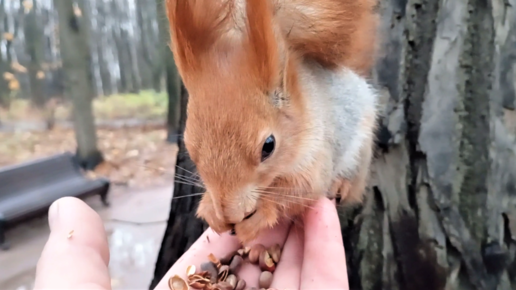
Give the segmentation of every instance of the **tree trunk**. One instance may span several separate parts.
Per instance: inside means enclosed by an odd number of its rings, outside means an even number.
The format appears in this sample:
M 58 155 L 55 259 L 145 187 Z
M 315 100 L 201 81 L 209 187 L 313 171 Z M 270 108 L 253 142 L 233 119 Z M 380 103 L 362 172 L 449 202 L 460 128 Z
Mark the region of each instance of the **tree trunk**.
M 180 116 L 179 109 L 179 98 L 181 90 L 181 80 L 171 51 L 168 45 L 164 45 L 169 43 L 170 39 L 167 19 L 165 13 L 164 0 L 158 0 L 158 17 L 159 33 L 162 40 L 161 44 L 162 48 L 162 52 L 161 59 L 164 60 L 166 81 L 166 88 L 168 96 L 167 127 L 167 141 L 171 143 L 177 142 L 177 138 L 179 133 L 178 126 Z
M 54 5 L 58 12 L 60 48 L 63 63 L 65 94 L 73 102 L 73 116 L 74 126 L 78 147 L 77 152 L 77 156 L 82 166 L 88 169 L 92 169 L 102 161 L 102 155 L 97 146 L 97 139 L 93 114 L 92 109 L 93 87 L 90 66 L 90 56 L 87 35 L 85 29 L 85 19 L 80 18 L 74 14 L 74 2 L 69 0 L 53 0 Z
M 202 192 L 202 188 L 180 182 L 175 182 L 169 217 L 166 229 L 159 253 L 155 268 L 154 277 L 149 288 L 153 290 L 169 269 L 180 257 L 198 238 L 208 227 L 205 222 L 197 218 L 195 214 L 197 206 L 200 200 L 198 195 L 181 198 L 180 197 Z M 181 176 L 181 179 L 195 180 L 196 176 L 192 173 L 196 171 L 195 166 L 187 153 L 182 136 L 181 134 L 178 139 L 178 143 L 179 149 L 176 162 L 176 176 Z M 182 84 L 181 86 L 181 102 L 180 100 L 181 118 L 179 128 L 182 133 L 184 131 L 186 120 L 186 110 L 188 99 L 188 93 Z
M 7 54 L 4 54 L 0 49 L 0 106 L 8 106 L 10 97 L 10 92 L 8 84 L 7 78 L 5 77 L 7 72 L 9 72 L 10 65 L 7 59 Z M 0 21 L 0 34 L 6 41 L 10 41 L 4 38 L 4 33 L 9 32 L 6 30 L 7 26 L 7 17 L 5 7 L 5 0 L 0 0 L 0 19 L 4 19 L 4 21 Z
M 41 108 L 45 104 L 46 100 L 43 89 L 43 83 L 44 77 L 41 66 L 41 63 L 43 59 L 44 52 L 43 41 L 42 43 L 43 30 L 41 24 L 38 20 L 37 1 L 32 1 L 33 5 L 29 13 L 26 14 L 24 18 L 24 27 L 26 52 L 29 57 L 29 62 L 27 66 L 29 79 L 31 98 L 34 105 Z
M 507 0 L 467 0 L 445 1 L 421 0 L 380 1 L 379 10 L 382 16 L 380 54 L 373 76 L 381 95 L 382 111 L 377 138 L 377 148 L 366 199 L 362 206 L 355 208 L 340 208 L 341 223 L 347 258 L 350 289 L 374 290 L 379 289 L 421 290 L 462 289 L 516 289 L 516 145 L 513 131 L 507 129 L 507 118 L 502 108 L 505 87 L 507 52 L 503 49 L 511 40 L 510 33 L 515 17 Z M 197 197 L 174 199 L 152 286 L 156 285 L 170 267 L 202 232 L 203 226 L 194 216 Z M 192 194 L 191 188 L 176 184 L 175 196 Z M 190 164 L 183 148 L 178 157 L 178 165 Z
M 103 95 L 107 96 L 114 93 L 112 83 L 113 83 L 112 76 L 109 69 L 110 62 L 108 57 L 109 51 L 108 49 L 110 44 L 105 39 L 105 34 L 103 30 L 107 28 L 108 21 L 106 18 L 110 17 L 106 11 L 106 5 L 105 1 L 96 1 L 97 19 L 96 23 L 99 45 L 97 45 L 97 51 L 99 66 L 100 75 L 102 83 L 102 87 Z

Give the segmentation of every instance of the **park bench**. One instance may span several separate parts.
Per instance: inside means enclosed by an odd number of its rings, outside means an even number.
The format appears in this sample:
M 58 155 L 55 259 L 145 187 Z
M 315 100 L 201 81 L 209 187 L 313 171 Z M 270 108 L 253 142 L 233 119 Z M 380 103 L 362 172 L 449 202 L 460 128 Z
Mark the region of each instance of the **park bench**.
M 109 180 L 101 178 L 93 180 L 85 177 L 73 153 L 65 153 L 16 165 L 0 168 L 0 247 L 5 250 L 9 248 L 9 244 L 6 240 L 5 235 L 6 229 L 27 220 L 46 214 L 51 204 L 59 198 L 70 196 L 81 198 L 93 195 L 99 195 L 103 204 L 108 207 L 107 196 L 110 185 Z

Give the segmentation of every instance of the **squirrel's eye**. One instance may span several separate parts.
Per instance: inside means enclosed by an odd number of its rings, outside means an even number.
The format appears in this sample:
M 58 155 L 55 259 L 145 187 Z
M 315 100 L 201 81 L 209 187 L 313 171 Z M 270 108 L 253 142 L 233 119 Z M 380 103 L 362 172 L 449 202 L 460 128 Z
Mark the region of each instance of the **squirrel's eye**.
M 262 148 L 261 161 L 263 162 L 265 160 L 271 155 L 275 148 L 275 137 L 272 135 L 270 135 L 265 141 L 263 146 Z

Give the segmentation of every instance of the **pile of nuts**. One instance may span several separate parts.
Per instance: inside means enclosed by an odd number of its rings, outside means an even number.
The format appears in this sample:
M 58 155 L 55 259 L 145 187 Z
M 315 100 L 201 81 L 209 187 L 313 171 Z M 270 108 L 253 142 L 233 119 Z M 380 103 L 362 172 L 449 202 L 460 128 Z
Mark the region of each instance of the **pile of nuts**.
M 178 275 L 174 276 L 169 279 L 169 288 L 172 290 L 187 290 L 191 287 L 196 289 L 209 290 L 234 290 L 255 289 L 257 288 L 246 288 L 246 283 L 243 279 L 239 279 L 237 273 L 245 261 L 254 264 L 258 264 L 262 272 L 259 278 L 259 285 L 260 289 L 270 289 L 275 268 L 280 259 L 282 250 L 279 244 L 276 244 L 267 249 L 262 244 L 257 244 L 251 247 L 244 247 L 220 259 L 216 258 L 213 254 L 208 255 L 209 261 L 202 264 L 199 272 L 194 265 L 188 266 L 186 272 L 188 279 L 186 281 Z

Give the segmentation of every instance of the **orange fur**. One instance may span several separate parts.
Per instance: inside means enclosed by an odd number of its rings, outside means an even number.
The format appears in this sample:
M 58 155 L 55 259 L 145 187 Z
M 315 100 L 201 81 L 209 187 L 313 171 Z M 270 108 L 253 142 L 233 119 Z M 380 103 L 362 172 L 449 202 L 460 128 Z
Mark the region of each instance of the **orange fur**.
M 347 66 L 362 75 L 368 75 L 374 63 L 374 55 L 376 51 L 377 27 L 379 19 L 374 10 L 379 0 L 322 0 L 318 1 L 310 0 L 274 0 L 277 8 L 276 18 L 281 22 L 280 26 L 289 44 L 297 51 L 308 57 L 312 58 L 328 67 Z
M 321 179 L 331 162 L 322 151 L 308 164 L 297 170 L 297 161 L 305 157 L 311 123 L 304 94 L 301 89 L 298 73 L 304 57 L 312 57 L 329 67 L 349 66 L 362 73 L 370 67 L 366 58 L 370 43 L 356 34 L 368 30 L 361 27 L 367 4 L 359 5 L 350 0 L 323 0 L 329 5 L 317 4 L 327 13 L 335 8 L 335 15 L 330 17 L 325 14 L 305 15 L 294 9 L 296 5 L 316 5 L 306 0 L 241 0 L 246 2 L 245 15 L 240 15 L 238 0 L 167 0 L 167 11 L 171 29 L 172 49 L 180 74 L 190 95 L 187 111 L 188 116 L 184 136 L 187 149 L 207 190 L 200 203 L 197 213 L 219 234 L 234 227 L 239 239 L 244 242 L 254 239 L 262 229 L 273 226 L 282 218 L 288 218 L 301 214 L 311 202 L 325 194 L 330 185 Z M 271 133 L 276 137 L 276 147 L 273 155 L 264 162 L 260 161 L 262 144 Z M 304 21 L 287 38 L 285 22 L 280 17 L 289 17 Z M 352 20 L 337 21 L 343 9 Z M 361 8 L 359 17 L 351 11 L 357 7 Z M 243 218 L 256 209 L 256 213 L 247 219 Z M 313 35 L 312 31 L 324 30 L 321 34 Z M 337 8 L 336 3 L 351 6 Z M 346 29 L 337 31 L 332 25 Z M 355 39 L 363 46 L 356 44 L 352 43 Z M 361 4 L 371 0 L 361 0 Z

